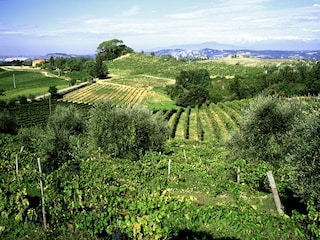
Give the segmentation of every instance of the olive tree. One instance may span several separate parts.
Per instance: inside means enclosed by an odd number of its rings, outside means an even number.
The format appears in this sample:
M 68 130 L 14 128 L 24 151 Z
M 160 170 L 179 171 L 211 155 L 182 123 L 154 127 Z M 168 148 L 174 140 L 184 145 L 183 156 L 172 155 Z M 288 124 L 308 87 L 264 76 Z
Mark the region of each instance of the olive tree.
M 233 153 L 236 158 L 242 158 L 248 161 L 253 162 L 265 161 L 270 163 L 275 166 L 279 166 L 281 160 L 283 160 L 286 153 L 284 152 L 283 143 L 286 133 L 291 130 L 296 118 L 297 118 L 301 115 L 301 111 L 299 111 L 299 105 L 273 97 L 257 97 L 251 103 L 248 108 L 244 111 L 243 116 L 239 124 L 239 130 L 233 134 L 230 144 Z
M 317 210 L 320 210 L 320 133 L 320 118 L 319 113 L 313 112 L 311 113 L 305 113 L 303 118 L 295 124 L 291 131 L 287 133 L 286 137 L 287 141 L 285 143 L 286 153 L 285 163 L 290 166 L 288 174 L 289 187 L 294 194 L 301 199 L 304 204 L 307 204 L 310 199 L 314 199 Z
M 267 162 L 273 165 L 276 170 L 282 168 L 286 170 L 283 177 L 284 185 L 291 190 L 294 196 L 299 198 L 304 204 L 308 204 L 311 199 L 314 203 L 316 208 L 320 211 L 320 151 L 319 147 L 320 143 L 320 116 L 318 112 L 309 105 L 297 100 L 288 100 L 269 97 L 258 97 L 253 101 L 245 112 L 239 126 L 239 130 L 233 135 L 229 145 L 234 158 L 238 158 L 243 159 L 250 163 L 258 163 Z
M 153 114 L 150 110 L 141 107 L 119 106 L 114 105 L 111 101 L 103 101 L 95 104 L 95 105 L 91 111 L 89 123 L 88 127 L 90 136 L 95 147 L 100 147 L 105 152 L 115 157 L 131 157 L 135 159 L 149 150 L 161 150 L 168 136 L 168 127 L 166 122 L 159 116 Z
M 63 107 L 58 105 L 55 110 L 49 118 L 47 124 L 41 146 L 42 152 L 44 159 L 44 171 L 49 172 L 57 169 L 64 163 L 72 159 L 74 154 L 73 150 L 73 146 L 75 143 L 75 139 L 78 139 L 80 135 L 84 132 L 85 128 L 85 124 L 83 119 L 81 115 L 74 106 Z

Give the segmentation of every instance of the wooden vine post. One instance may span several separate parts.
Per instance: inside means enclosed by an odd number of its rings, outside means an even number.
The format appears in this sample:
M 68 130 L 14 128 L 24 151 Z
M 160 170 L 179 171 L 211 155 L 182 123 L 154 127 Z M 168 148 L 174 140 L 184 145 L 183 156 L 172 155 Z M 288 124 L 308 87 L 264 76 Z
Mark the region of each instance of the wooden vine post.
M 51 93 L 49 93 L 49 115 L 51 115 L 52 111 L 51 98 Z
M 237 183 L 240 183 L 240 166 L 238 166 L 237 171 Z
M 170 178 L 171 174 L 171 159 L 169 159 L 168 164 L 168 178 Z
M 19 166 L 18 159 L 18 155 L 20 152 L 21 154 L 24 148 L 24 146 L 22 146 L 19 153 L 16 154 L 15 158 L 16 168 L 16 175 L 20 174 L 19 173 Z
M 187 157 L 185 149 L 183 149 L 184 158 L 187 163 Z
M 19 173 L 19 169 L 18 158 L 18 152 L 15 157 L 16 171 L 16 175 L 20 174 Z
M 40 158 L 37 159 L 38 163 L 39 170 L 40 176 L 40 187 L 41 191 L 42 203 L 42 208 L 43 220 L 43 224 L 45 231 L 46 229 L 46 215 L 45 206 L 44 193 L 43 188 L 42 177 L 42 173 L 40 161 Z
M 13 74 L 13 80 L 14 90 L 16 87 L 16 81 L 15 74 Z
M 268 171 L 267 174 L 270 185 L 274 199 L 275 204 L 278 212 L 279 214 L 283 214 L 283 210 L 281 208 L 281 202 L 279 196 L 274 179 L 272 172 L 273 171 Z

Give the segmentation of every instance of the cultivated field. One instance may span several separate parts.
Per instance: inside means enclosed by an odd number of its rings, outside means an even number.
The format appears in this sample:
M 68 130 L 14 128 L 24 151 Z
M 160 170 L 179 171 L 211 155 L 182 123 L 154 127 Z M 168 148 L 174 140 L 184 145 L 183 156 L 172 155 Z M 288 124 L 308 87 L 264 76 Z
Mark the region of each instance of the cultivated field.
M 50 86 L 56 86 L 58 90 L 69 86 L 69 81 L 57 77 L 52 74 L 43 71 L 27 68 L 28 69 L 18 67 L 12 68 L 13 67 L 7 68 L 0 68 L 0 89 L 6 90 L 3 96 L 0 96 L 0 100 L 4 100 L 6 101 L 15 98 L 19 96 L 24 96 L 28 97 L 40 95 L 47 93 Z

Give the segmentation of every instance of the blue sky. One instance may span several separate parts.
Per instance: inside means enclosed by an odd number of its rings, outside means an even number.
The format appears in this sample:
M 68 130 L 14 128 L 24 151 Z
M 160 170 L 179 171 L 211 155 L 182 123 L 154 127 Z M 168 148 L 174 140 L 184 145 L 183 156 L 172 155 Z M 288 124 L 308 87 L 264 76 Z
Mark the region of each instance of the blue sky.
M 259 46 L 265 48 L 274 49 L 297 48 L 303 49 L 316 48 L 320 50 L 320 0 L 161 0 L 119 0 L 115 1 L 99 0 L 57 0 L 53 1 L 41 0 L 0 0 L 0 55 L 21 55 L 44 54 L 54 52 L 59 52 L 79 54 L 93 54 L 99 44 L 103 41 L 115 38 L 123 40 L 125 44 L 137 51 L 166 47 L 176 45 L 201 43 L 212 41 L 239 46 L 252 47 Z M 292 42 L 296 44 L 286 46 L 286 42 Z

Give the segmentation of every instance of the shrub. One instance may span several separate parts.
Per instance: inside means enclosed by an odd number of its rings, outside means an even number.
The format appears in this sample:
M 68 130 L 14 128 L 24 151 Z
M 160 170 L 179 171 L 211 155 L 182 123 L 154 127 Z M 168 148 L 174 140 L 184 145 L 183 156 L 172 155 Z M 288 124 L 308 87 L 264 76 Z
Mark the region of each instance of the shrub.
M 28 98 L 25 96 L 20 96 L 19 95 L 18 100 L 20 104 L 24 104 L 28 103 Z
M 70 135 L 77 135 L 83 133 L 85 128 L 85 122 L 83 119 L 82 115 L 77 111 L 76 107 L 75 107 L 71 105 L 67 107 L 62 107 L 64 106 L 57 105 L 53 114 L 49 117 L 47 127 L 53 130 L 54 130 L 57 135 L 61 130 L 67 130 Z
M 16 132 L 17 128 L 15 119 L 10 113 L 8 110 L 4 109 L 5 110 L 0 111 L 0 131 L 1 133 L 16 134 Z
M 140 154 L 144 154 L 148 150 L 161 150 L 168 136 L 168 127 L 166 121 L 162 119 L 162 117 L 156 114 L 153 115 L 152 112 L 144 108 L 136 107 L 116 106 L 110 101 L 105 101 L 94 104 L 95 105 L 91 111 L 91 115 L 89 123 L 89 133 L 95 147 L 100 147 L 107 153 L 115 157 L 130 157 L 137 158 Z

